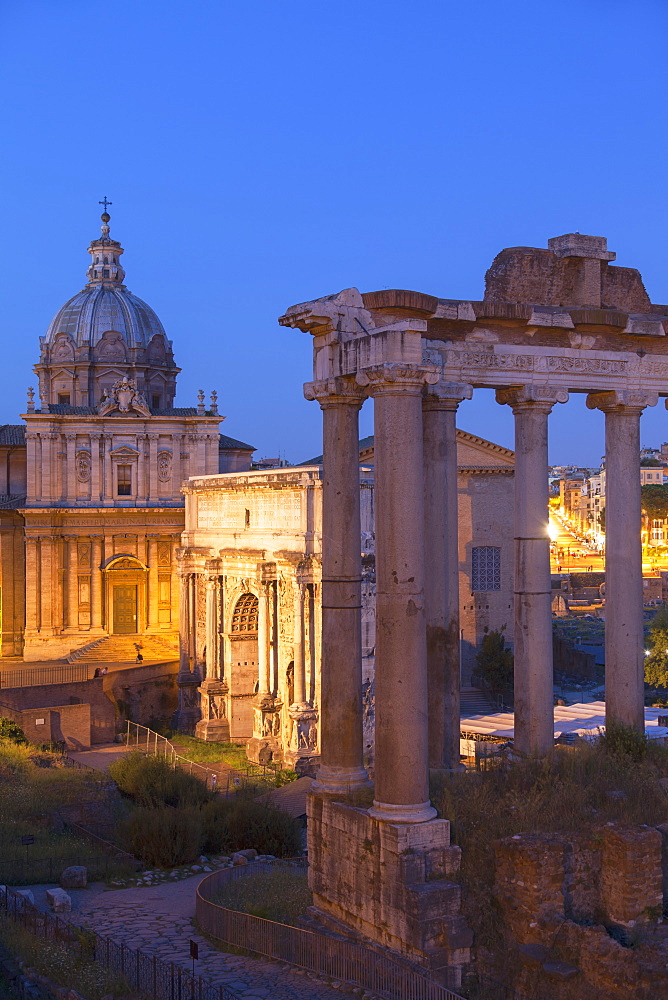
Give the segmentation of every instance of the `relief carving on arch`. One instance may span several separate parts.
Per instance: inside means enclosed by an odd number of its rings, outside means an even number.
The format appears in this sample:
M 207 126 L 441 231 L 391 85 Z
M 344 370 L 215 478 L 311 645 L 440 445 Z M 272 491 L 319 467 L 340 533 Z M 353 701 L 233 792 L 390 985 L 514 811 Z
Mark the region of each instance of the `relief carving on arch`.
M 98 343 L 95 353 L 98 358 L 108 361 L 125 361 L 127 357 L 125 344 L 122 335 L 116 331 L 106 331 Z

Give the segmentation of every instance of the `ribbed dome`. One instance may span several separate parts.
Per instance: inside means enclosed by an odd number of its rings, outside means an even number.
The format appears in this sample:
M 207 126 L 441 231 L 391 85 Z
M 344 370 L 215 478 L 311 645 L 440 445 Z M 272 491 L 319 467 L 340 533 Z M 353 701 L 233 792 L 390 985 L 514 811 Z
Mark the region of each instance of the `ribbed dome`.
M 45 338 L 46 344 L 52 344 L 59 333 L 70 334 L 78 348 L 88 342 L 92 348 L 99 342 L 106 331 L 115 331 L 120 333 L 128 347 L 148 347 L 151 338 L 156 334 L 165 335 L 164 329 L 157 315 L 147 304 L 127 290 L 124 285 L 111 281 L 91 284 L 70 299 L 58 312 L 48 327 Z

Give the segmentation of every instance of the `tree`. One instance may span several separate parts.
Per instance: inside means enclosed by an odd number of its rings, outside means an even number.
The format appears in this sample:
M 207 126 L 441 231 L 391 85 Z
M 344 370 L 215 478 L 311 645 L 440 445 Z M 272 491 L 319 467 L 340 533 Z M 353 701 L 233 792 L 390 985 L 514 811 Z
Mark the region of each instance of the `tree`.
M 641 503 L 643 511 L 647 516 L 653 519 L 663 519 L 668 518 L 668 484 L 664 485 L 654 485 L 649 484 L 641 486 Z
M 476 677 L 495 693 L 499 693 L 507 690 L 512 687 L 514 675 L 514 657 L 512 651 L 506 646 L 504 634 L 505 625 L 498 630 L 489 631 L 486 626 L 480 649 L 476 657 Z
M 663 463 L 655 458 L 646 457 L 641 459 L 640 464 L 641 467 L 662 467 Z
M 17 744 L 27 744 L 28 740 L 20 726 L 12 720 L 4 717 L 0 719 L 0 741 L 11 742 Z
M 644 673 L 646 683 L 654 687 L 668 687 L 668 609 L 661 609 L 651 622 L 647 644 L 648 655 L 645 656 Z

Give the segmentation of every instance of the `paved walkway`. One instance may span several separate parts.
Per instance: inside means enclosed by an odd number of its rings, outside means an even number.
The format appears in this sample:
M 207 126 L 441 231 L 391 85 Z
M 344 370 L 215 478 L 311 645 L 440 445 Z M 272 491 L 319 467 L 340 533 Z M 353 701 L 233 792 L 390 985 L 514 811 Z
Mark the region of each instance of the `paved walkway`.
M 173 884 L 163 884 L 154 887 L 108 890 L 100 883 L 93 884 L 86 890 L 70 891 L 74 906 L 69 919 L 133 949 L 156 954 L 160 957 L 190 970 L 189 943 L 191 939 L 199 943 L 199 957 L 194 971 L 214 983 L 224 985 L 245 1000 L 333 1000 L 337 997 L 350 997 L 354 995 L 342 987 L 336 988 L 317 981 L 311 974 L 295 970 L 281 963 L 238 956 L 219 951 L 194 930 L 192 922 L 195 914 L 195 890 L 203 876 L 197 875 Z M 36 904 L 43 909 L 47 909 L 45 892 L 49 885 L 33 888 Z M 356 990 L 357 996 L 364 991 Z

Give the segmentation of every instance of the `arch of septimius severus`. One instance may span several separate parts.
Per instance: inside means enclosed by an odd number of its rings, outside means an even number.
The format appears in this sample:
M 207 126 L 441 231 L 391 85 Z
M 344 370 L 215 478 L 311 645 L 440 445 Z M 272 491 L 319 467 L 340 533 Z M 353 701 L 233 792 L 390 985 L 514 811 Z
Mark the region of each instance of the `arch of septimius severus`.
M 309 851 L 315 904 L 324 920 L 339 921 L 377 940 L 435 963 L 463 961 L 469 940 L 457 914 L 457 887 L 444 878 L 457 862 L 449 845 L 447 820 L 436 819 L 428 797 L 429 766 L 453 766 L 459 759 L 457 552 L 455 420 L 458 403 L 480 387 L 495 389 L 498 403 L 511 407 L 515 418 L 515 747 L 526 754 L 543 755 L 554 743 L 548 511 L 547 445 L 549 416 L 555 404 L 566 404 L 571 392 L 587 393 L 587 406 L 605 413 L 606 511 L 606 718 L 643 728 L 643 649 L 640 523 L 639 424 L 642 411 L 668 393 L 668 306 L 651 304 L 637 270 L 612 266 L 605 238 L 569 234 L 549 240 L 547 249 L 513 248 L 500 252 L 487 273 L 484 300 L 464 301 L 393 289 L 361 294 L 356 288 L 291 307 L 279 322 L 313 334 L 313 378 L 304 393 L 322 407 L 324 432 L 322 580 L 321 768 L 309 802 Z M 374 802 L 366 811 L 341 800 L 369 784 L 363 764 L 360 659 L 360 577 L 358 450 L 358 412 L 369 396 L 374 402 L 376 485 L 376 749 Z M 356 858 L 344 881 L 336 872 L 342 857 Z M 434 913 L 444 914 L 437 928 Z

